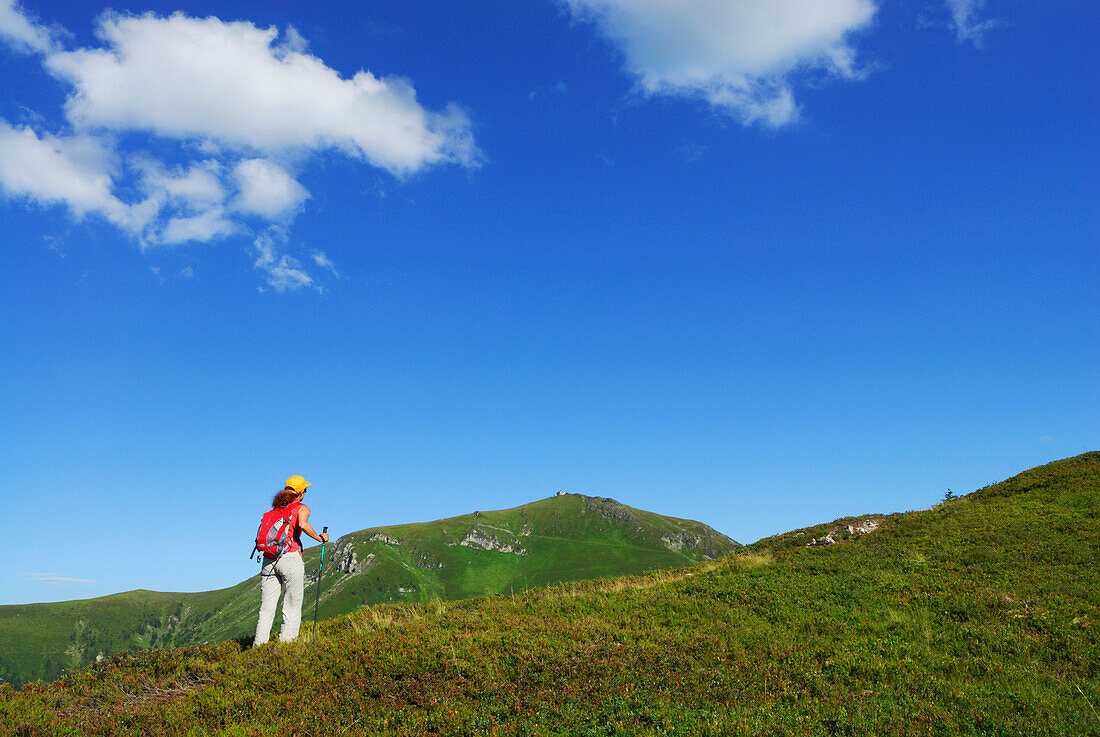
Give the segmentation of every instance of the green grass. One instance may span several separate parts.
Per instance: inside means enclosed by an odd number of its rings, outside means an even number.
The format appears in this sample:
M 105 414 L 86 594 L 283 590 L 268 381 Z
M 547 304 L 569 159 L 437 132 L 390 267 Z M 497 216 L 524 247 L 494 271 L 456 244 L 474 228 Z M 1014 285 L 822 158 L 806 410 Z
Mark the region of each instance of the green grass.
M 1100 571 L 1097 538 L 1100 503 L 1100 453 L 1090 453 L 1036 469 L 932 510 L 887 516 L 878 531 L 827 547 L 805 547 L 841 522 L 769 538 L 722 559 L 640 576 L 569 583 L 516 595 L 459 601 L 379 605 L 322 623 L 317 636 L 243 651 L 236 643 L 117 656 L 57 682 L 0 691 L 0 732 L 24 735 L 296 734 L 599 735 L 1100 735 Z
M 577 579 L 641 573 L 719 556 L 735 548 L 737 544 L 698 522 L 665 517 L 603 500 L 571 494 L 538 501 L 509 510 L 489 511 L 432 522 L 375 528 L 347 534 L 327 547 L 318 617 L 326 620 L 376 603 L 450 600 L 521 591 Z M 0 607 L 0 679 L 17 685 L 37 679 L 54 680 L 66 671 L 121 650 L 137 651 L 190 644 L 209 644 L 252 637 L 259 603 L 258 575 L 231 588 L 194 594 L 139 591 L 82 601 Z M 474 529 L 523 546 L 525 555 L 460 546 L 459 542 Z M 377 564 L 352 576 L 336 569 L 336 557 L 353 548 L 363 562 L 373 553 Z M 312 605 L 315 600 L 319 547 L 304 551 L 308 580 L 304 600 Z M 673 551 L 660 537 L 685 533 L 699 538 L 698 544 Z M 398 546 L 369 538 L 379 532 L 399 540 Z
M 193 594 L 135 591 L 87 600 L 5 607 L 0 608 L 0 680 L 20 682 L 37 678 L 55 678 L 63 671 L 84 665 L 100 657 L 122 649 L 137 650 L 176 646 L 190 641 L 190 632 L 212 618 L 240 592 L 240 586 L 231 589 Z

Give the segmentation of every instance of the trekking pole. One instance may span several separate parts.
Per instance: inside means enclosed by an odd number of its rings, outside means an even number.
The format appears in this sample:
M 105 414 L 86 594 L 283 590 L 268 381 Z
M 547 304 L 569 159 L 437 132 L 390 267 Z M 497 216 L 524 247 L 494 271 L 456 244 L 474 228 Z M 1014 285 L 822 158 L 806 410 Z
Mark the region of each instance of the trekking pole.
M 323 567 L 324 551 L 325 542 L 322 540 L 321 553 L 319 563 L 317 587 L 317 593 L 315 605 L 315 613 L 313 625 L 313 635 L 316 631 L 317 617 L 321 584 L 321 575 Z M 327 525 L 323 529 L 323 534 L 327 534 Z

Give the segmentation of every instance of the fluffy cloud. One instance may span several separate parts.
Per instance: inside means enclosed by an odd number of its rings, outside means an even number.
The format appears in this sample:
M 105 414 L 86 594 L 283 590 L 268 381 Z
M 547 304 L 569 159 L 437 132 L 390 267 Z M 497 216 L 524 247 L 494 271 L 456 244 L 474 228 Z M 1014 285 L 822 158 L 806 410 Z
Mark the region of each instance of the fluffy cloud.
M 0 118 L 0 191 L 12 198 L 23 198 L 41 205 L 63 205 L 78 219 L 96 214 L 140 241 L 143 246 L 213 241 L 246 231 L 244 224 L 235 219 L 238 214 L 254 215 L 273 220 L 287 215 L 303 201 L 308 193 L 275 163 L 259 159 L 242 160 L 229 174 L 221 164 L 211 160 L 169 170 L 160 162 L 140 156 L 124 163 L 109 140 L 84 133 L 70 136 L 40 135 L 28 127 L 15 128 Z M 112 193 L 118 181 L 127 177 L 135 179 L 143 198 L 130 205 Z M 232 189 L 238 192 L 228 207 Z
M 32 20 L 16 5 L 15 0 L 0 0 L 0 37 L 6 40 L 14 47 L 20 50 L 42 53 L 52 50 L 54 46 L 49 30 Z
M 295 210 L 308 196 L 308 192 L 281 167 L 273 162 L 262 159 L 248 159 L 238 163 L 234 172 L 239 188 L 239 194 L 234 203 L 234 208 L 239 212 L 262 216 L 272 220 L 282 217 Z
M 65 50 L 56 42 L 55 35 L 10 0 L 0 0 L 0 42 L 40 57 L 43 67 L 69 91 L 64 107 L 67 133 L 55 134 L 0 121 L 0 193 L 39 204 L 65 206 L 77 219 L 97 214 L 137 240 L 141 246 L 211 241 L 244 234 L 280 232 L 309 198 L 308 190 L 289 172 L 308 166 L 312 154 L 334 151 L 403 177 L 444 162 L 476 168 L 481 160 L 465 113 L 454 103 L 433 112 L 420 105 L 411 82 L 400 77 L 379 77 L 363 69 L 347 79 L 308 52 L 308 42 L 291 26 L 281 36 L 276 29 L 207 17 L 103 14 L 97 25 L 98 47 Z M 258 254 L 255 264 L 276 291 L 318 286 L 299 260 L 276 249 L 276 239 L 263 234 L 253 242 Z M 338 274 L 331 258 L 314 250 L 312 264 Z
M 443 160 L 475 165 L 478 157 L 465 114 L 453 105 L 440 112 L 426 111 L 417 101 L 412 84 L 402 78 L 379 78 L 364 70 L 346 80 L 319 59 L 300 50 L 305 45 L 297 33 L 288 33 L 281 43 L 276 28 L 259 28 L 248 22 L 226 22 L 214 17 L 199 19 L 178 13 L 166 18 L 149 14 L 137 17 L 108 14 L 101 19 L 98 32 L 106 47 L 49 54 L 46 64 L 51 73 L 72 84 L 75 91 L 65 106 L 69 119 L 82 127 L 145 131 L 165 138 L 208 139 L 233 149 L 273 153 L 296 149 L 318 150 L 335 148 L 402 176 Z
M 12 197 L 22 197 L 42 205 L 63 204 L 79 219 L 90 213 L 97 213 L 115 225 L 131 233 L 140 232 L 152 215 L 152 203 L 147 201 L 134 205 L 126 205 L 112 193 L 112 175 L 118 168 L 112 149 L 99 139 L 85 135 L 61 137 L 44 134 L 40 136 L 29 127 L 15 128 L 0 118 L 0 190 Z
M 985 32 L 1001 25 L 1000 20 L 990 19 L 981 19 L 981 13 L 986 5 L 986 0 L 946 0 L 947 7 L 950 12 L 957 39 L 961 42 L 970 42 L 979 46 L 983 41 Z
M 157 237 L 157 242 L 172 245 L 193 241 L 206 242 L 227 237 L 242 230 L 241 226 L 226 217 L 224 209 L 218 205 L 194 215 L 181 215 L 170 218 Z
M 564 0 L 576 17 L 595 24 L 622 52 L 627 71 L 637 79 L 640 90 L 651 95 L 669 95 L 700 99 L 745 123 L 778 126 L 797 120 L 798 110 L 791 87 L 790 74 L 800 70 L 814 70 L 844 78 L 855 78 L 860 74 L 847 36 L 871 23 L 877 8 L 872 0 L 677 0 Z
M 132 166 L 140 174 L 143 188 L 147 194 L 166 198 L 169 202 L 193 209 L 204 209 L 222 202 L 226 199 L 226 191 L 221 182 L 222 168 L 221 164 L 213 159 L 191 164 L 188 168 L 178 167 L 169 172 L 160 161 L 136 156 Z

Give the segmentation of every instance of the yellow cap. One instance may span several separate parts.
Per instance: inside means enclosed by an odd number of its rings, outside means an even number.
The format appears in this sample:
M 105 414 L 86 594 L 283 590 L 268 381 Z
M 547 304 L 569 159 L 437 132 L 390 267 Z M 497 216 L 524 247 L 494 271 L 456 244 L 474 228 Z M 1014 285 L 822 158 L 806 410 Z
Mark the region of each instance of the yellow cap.
M 310 482 L 306 481 L 301 475 L 295 475 L 286 479 L 285 488 L 290 488 L 300 493 L 306 489 L 306 487 L 310 486 Z

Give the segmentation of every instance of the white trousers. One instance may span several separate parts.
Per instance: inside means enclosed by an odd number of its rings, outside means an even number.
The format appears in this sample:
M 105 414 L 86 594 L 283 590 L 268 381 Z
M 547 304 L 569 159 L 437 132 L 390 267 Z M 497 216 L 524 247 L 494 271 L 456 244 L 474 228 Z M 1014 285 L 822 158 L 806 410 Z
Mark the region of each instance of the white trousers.
M 261 571 L 261 602 L 254 640 L 254 646 L 266 643 L 269 638 L 280 593 L 283 593 L 282 616 L 282 624 L 279 635 L 280 641 L 287 642 L 296 639 L 299 634 L 304 585 L 304 562 L 300 552 L 285 553 L 279 560 L 265 559 Z

